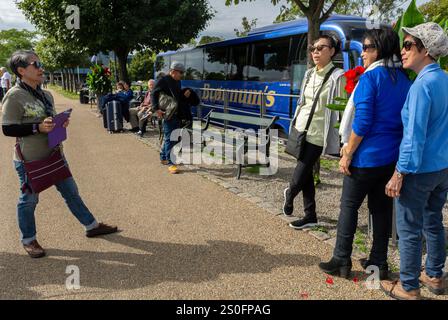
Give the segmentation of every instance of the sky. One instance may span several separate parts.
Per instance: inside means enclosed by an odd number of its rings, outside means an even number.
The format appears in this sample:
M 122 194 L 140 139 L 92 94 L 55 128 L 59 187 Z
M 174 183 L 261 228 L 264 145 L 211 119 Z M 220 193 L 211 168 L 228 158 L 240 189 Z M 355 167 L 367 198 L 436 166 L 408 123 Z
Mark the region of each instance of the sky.
M 271 5 L 271 0 L 257 0 L 253 2 L 242 2 L 237 6 L 233 5 L 229 7 L 225 6 L 225 0 L 208 0 L 212 7 L 217 11 L 214 18 L 209 23 L 208 27 L 200 33 L 200 36 L 204 35 L 215 36 L 220 36 L 227 39 L 235 36 L 234 28 L 241 29 L 241 24 L 242 18 L 246 16 L 250 20 L 257 18 L 257 26 L 263 26 L 271 24 L 279 13 L 282 4 L 286 4 L 286 0 L 281 0 L 279 5 L 275 6 Z M 14 0 L 0 0 L 0 30 L 13 28 L 34 30 L 34 28 L 25 18 L 21 12 L 14 3 Z M 421 5 L 429 0 L 418 0 L 417 3 Z

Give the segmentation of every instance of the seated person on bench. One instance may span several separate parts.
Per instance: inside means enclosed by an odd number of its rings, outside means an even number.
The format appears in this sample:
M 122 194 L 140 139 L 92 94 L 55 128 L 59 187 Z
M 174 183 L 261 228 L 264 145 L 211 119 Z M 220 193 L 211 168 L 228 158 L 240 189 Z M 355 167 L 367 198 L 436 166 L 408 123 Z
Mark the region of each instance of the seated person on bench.
M 119 81 L 117 84 L 117 93 L 113 94 L 107 94 L 107 95 L 103 97 L 102 102 L 101 110 L 104 110 L 107 103 L 115 100 L 120 102 L 122 107 L 122 113 L 125 120 L 129 122 L 129 104 L 133 97 L 133 91 L 130 89 L 129 84 L 123 81 Z
M 148 90 L 142 103 L 138 107 L 129 109 L 130 118 L 130 122 L 132 127 L 131 131 L 135 132 L 142 137 L 146 131 L 146 127 L 149 120 L 152 114 L 151 109 L 151 93 L 155 85 L 155 81 L 152 79 L 148 81 Z

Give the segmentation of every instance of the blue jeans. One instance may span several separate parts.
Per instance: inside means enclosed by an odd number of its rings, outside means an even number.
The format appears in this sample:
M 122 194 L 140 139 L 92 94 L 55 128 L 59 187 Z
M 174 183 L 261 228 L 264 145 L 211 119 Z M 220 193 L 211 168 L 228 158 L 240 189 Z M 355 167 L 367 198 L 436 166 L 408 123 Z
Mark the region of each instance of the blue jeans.
M 400 197 L 396 201 L 396 210 L 397 230 L 399 238 L 400 264 L 400 278 L 403 288 L 407 291 L 414 290 L 419 288 L 419 277 L 421 268 L 422 250 L 422 237 L 425 236 L 427 247 L 427 256 L 425 269 L 428 276 L 440 278 L 443 274 L 443 270 L 446 257 L 445 239 L 442 210 L 447 198 L 448 188 L 448 168 L 441 171 L 430 173 L 407 175 L 404 179 Z
M 170 138 L 171 134 L 174 130 L 179 128 L 179 122 L 177 118 L 174 118 L 170 120 L 163 120 L 163 126 L 164 142 L 161 149 L 160 154 L 160 160 L 168 160 L 168 164 L 172 166 L 173 163 L 170 158 L 170 153 L 173 146 L 177 144 L 177 140 L 175 141 L 171 141 Z
M 61 194 L 65 200 L 67 205 L 74 216 L 85 226 L 86 230 L 90 230 L 98 226 L 98 224 L 94 217 L 83 202 L 78 192 L 77 186 L 73 178 L 68 178 L 56 184 L 56 188 Z M 35 210 L 39 200 L 39 194 L 20 191 L 20 195 L 17 207 L 17 212 L 19 228 L 21 233 L 21 240 L 24 245 L 28 244 L 36 239 Z M 15 168 L 19 177 L 20 186 L 25 182 L 25 172 L 23 164 L 21 161 L 14 161 Z

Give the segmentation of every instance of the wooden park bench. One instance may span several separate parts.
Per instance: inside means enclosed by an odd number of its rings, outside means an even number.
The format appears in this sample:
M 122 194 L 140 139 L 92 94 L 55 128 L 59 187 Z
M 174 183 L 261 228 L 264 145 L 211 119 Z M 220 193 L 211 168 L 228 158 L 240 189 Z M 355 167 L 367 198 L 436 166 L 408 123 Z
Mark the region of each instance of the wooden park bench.
M 262 134 L 266 136 L 266 157 L 269 161 L 265 164 L 258 163 L 254 164 L 249 164 L 239 163 L 237 166 L 237 173 L 236 178 L 240 179 L 242 171 L 242 168 L 246 167 L 263 166 L 268 167 L 270 166 L 269 155 L 270 144 L 271 142 L 270 131 L 277 120 L 278 120 L 278 116 L 271 118 L 251 116 L 242 115 L 219 112 L 212 110 L 200 121 L 205 122 L 205 126 L 202 130 L 205 134 L 209 129 L 210 123 L 220 121 L 236 123 L 246 125 L 256 126 L 262 130 Z M 248 147 L 249 137 L 254 135 L 247 133 L 247 129 L 241 128 L 239 133 L 243 135 L 244 143 L 240 148 L 244 146 L 243 157 L 248 153 Z M 258 140 L 260 136 L 260 132 L 255 129 L 255 136 Z M 205 147 L 205 139 L 201 142 Z M 186 129 L 191 133 L 193 129 Z M 237 149 L 237 154 L 239 154 L 239 149 Z

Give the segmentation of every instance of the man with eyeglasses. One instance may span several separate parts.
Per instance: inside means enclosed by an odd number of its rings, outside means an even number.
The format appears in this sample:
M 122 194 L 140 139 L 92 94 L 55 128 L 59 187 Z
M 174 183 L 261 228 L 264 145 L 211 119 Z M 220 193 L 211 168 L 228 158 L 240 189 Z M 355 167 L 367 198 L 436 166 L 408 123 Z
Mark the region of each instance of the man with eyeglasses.
M 402 119 L 404 128 L 399 157 L 395 172 L 386 187 L 386 195 L 396 198 L 396 218 L 400 252 L 400 281 L 382 281 L 381 285 L 384 291 L 394 298 L 404 300 L 417 300 L 421 298 L 418 281 L 436 295 L 443 294 L 445 290 L 443 271 L 446 258 L 445 238 L 442 211 L 447 198 L 448 185 L 448 76 L 437 63 L 438 58 L 448 55 L 448 37 L 440 26 L 431 22 L 411 28 L 403 28 L 405 35 L 402 52 L 403 68 L 412 70 L 419 75 L 411 87 L 402 111 Z M 427 255 L 425 269 L 421 273 L 422 245 L 423 233 L 426 239 Z
M 179 104 L 182 98 L 181 87 L 181 80 L 185 72 L 185 68 L 183 64 L 174 60 L 170 67 L 169 75 L 165 76 L 159 80 L 157 82 L 152 95 L 152 111 L 157 114 L 159 118 L 163 118 L 164 114 L 162 110 L 160 110 L 159 102 L 160 94 L 163 93 L 174 98 Z M 160 156 L 161 164 L 170 166 L 168 168 L 169 173 L 175 174 L 178 173 L 178 169 L 171 159 L 170 154 L 172 147 L 178 142 L 170 140 L 171 133 L 175 130 L 179 128 L 180 124 L 178 111 L 176 111 L 172 118 L 163 120 L 163 124 L 164 142 L 160 152 Z M 189 98 L 191 94 L 191 90 L 187 90 L 183 93 L 185 98 Z

